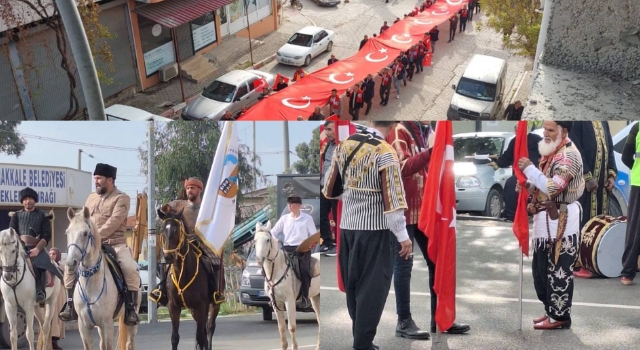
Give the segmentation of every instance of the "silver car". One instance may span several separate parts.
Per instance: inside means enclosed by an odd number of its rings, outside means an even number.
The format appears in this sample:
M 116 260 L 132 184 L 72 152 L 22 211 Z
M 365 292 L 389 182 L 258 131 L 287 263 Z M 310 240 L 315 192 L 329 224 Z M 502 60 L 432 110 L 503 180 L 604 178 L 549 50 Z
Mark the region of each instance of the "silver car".
M 454 169 L 456 184 L 457 213 L 472 213 L 490 217 L 500 217 L 503 207 L 503 191 L 506 180 L 512 175 L 512 168 L 494 170 L 491 166 L 487 165 L 490 161 L 489 155 L 502 155 L 511 141 L 515 138 L 515 134 L 511 132 L 477 132 L 453 135 L 454 149 Z
M 218 78 L 203 90 L 201 94 L 187 105 L 183 111 L 181 116 L 183 120 L 200 120 L 205 119 L 220 120 L 226 111 L 230 111 L 234 117 L 241 111 L 243 107 L 249 107 L 256 103 L 261 95 L 264 85 L 265 80 L 268 88 L 274 85 L 274 75 L 256 70 L 234 70 Z

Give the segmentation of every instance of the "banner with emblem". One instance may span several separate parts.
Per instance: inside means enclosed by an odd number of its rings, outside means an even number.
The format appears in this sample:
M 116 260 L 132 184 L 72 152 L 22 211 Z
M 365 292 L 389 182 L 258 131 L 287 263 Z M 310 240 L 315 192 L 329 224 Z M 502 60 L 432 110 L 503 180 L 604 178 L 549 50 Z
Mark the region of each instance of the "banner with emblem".
M 238 141 L 236 127 L 233 122 L 223 122 L 224 125 L 214 157 L 213 162 L 206 185 L 200 210 L 196 222 L 195 230 L 214 253 L 220 256 L 227 240 L 231 234 L 235 224 L 237 202 L 239 165 L 238 160 Z

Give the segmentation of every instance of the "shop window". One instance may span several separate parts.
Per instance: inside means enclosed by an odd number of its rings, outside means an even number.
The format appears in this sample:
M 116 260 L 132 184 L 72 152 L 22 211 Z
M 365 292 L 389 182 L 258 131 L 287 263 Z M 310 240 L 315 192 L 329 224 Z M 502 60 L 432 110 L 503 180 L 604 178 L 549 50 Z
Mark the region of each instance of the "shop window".
M 217 41 L 217 36 L 215 22 L 215 13 L 211 12 L 204 15 L 190 22 L 191 27 L 193 42 L 193 51 L 197 52 L 200 50 Z
M 141 16 L 138 16 L 138 24 L 142 49 L 144 56 L 146 75 L 148 77 L 156 73 L 162 67 L 175 61 L 175 55 L 171 32 L 171 30 Z

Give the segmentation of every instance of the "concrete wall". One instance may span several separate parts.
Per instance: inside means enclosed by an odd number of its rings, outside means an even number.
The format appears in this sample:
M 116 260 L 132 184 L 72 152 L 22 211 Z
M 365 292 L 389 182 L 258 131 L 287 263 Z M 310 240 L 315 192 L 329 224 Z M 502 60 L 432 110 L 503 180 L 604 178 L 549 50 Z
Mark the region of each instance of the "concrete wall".
M 628 80 L 640 79 L 640 12 L 640 0 L 575 1 L 563 1 L 555 0 L 543 59 L 545 64 L 562 68 L 573 71 L 599 73 L 607 76 L 618 77 Z

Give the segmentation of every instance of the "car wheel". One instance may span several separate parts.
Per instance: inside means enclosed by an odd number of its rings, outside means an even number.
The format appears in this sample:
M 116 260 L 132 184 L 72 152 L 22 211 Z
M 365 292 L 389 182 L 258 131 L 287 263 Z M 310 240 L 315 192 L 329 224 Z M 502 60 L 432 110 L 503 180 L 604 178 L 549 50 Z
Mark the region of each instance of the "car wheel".
M 265 321 L 269 321 L 273 320 L 273 314 L 271 308 L 267 306 L 262 308 L 263 314 L 263 320 Z
M 485 210 L 483 214 L 484 216 L 497 218 L 500 217 L 502 210 L 502 198 L 499 191 L 495 188 L 490 190 L 487 199 Z
M 618 217 L 625 215 L 624 214 L 619 203 L 617 199 L 611 195 L 609 196 L 608 205 L 608 214 L 609 216 Z
M 18 348 L 23 348 L 28 346 L 26 336 L 26 317 L 24 312 L 21 308 L 17 313 L 18 327 L 18 340 L 17 344 Z M 0 341 L 0 345 L 2 348 L 9 349 L 11 348 L 10 335 L 10 325 L 8 319 L 3 323 L 1 324 Z
M 309 66 L 311 62 L 311 57 L 309 54 L 305 59 L 304 66 Z
M 327 47 L 326 51 L 329 52 L 333 51 L 332 50 L 333 42 L 329 42 L 327 46 Z

